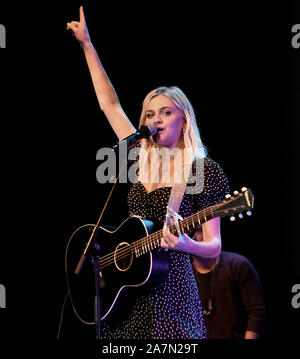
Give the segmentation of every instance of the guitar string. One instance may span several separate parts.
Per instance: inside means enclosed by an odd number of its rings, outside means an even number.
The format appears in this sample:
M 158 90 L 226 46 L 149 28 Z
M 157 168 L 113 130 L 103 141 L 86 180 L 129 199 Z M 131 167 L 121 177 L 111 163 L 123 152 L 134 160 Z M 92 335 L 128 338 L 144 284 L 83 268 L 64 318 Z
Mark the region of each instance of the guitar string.
M 134 242 L 135 248 L 142 251 L 141 255 L 146 253 L 153 249 L 152 247 L 156 248 L 157 244 L 152 239 L 158 241 L 162 236 L 161 230 L 157 232 Z M 210 211 L 213 218 L 213 212 L 219 212 L 212 209 L 215 208 L 219 208 L 225 205 L 222 201 L 221 203 L 211 206 L 184 219 L 187 228 L 191 225 L 195 228 L 195 221 L 197 220 L 199 221 L 204 218 L 206 221 L 208 216 Z M 129 255 L 133 253 L 131 245 L 117 252 L 117 260 L 122 259 Z M 115 251 L 107 255 L 100 258 L 101 263 L 105 266 L 109 265 L 114 263 L 114 257 Z M 171 230 L 176 229 L 174 224 L 168 228 Z M 183 226 L 183 222 L 179 222 L 179 226 Z M 189 230 L 189 228 L 186 229 Z M 182 231 L 185 232 L 185 230 Z
M 150 240 L 146 238 L 153 237 L 151 238 L 156 240 L 154 241 L 158 241 L 161 237 L 162 230 L 159 231 L 147 237 L 145 237 L 133 243 L 135 243 L 142 242 L 139 245 L 138 249 L 142 249 L 143 247 L 148 246 L 148 248 L 151 244 Z M 117 260 L 123 259 L 128 256 L 133 254 L 133 252 L 132 247 L 126 247 L 126 248 L 118 252 L 117 253 Z M 105 256 L 111 256 L 108 258 L 106 258 L 106 261 L 103 261 L 101 256 L 100 260 L 100 264 L 103 268 L 109 265 L 114 263 L 114 253 L 116 252 L 113 252 L 108 255 Z M 176 229 L 175 225 L 173 225 L 168 228 L 172 229 Z M 146 247 L 146 252 L 143 251 L 141 254 L 145 254 L 145 253 L 149 252 Z M 153 246 L 154 242 L 153 240 L 152 245 Z M 201 219 L 205 218 L 203 216 Z M 216 211 L 214 212 L 218 212 L 220 211 Z M 154 248 L 156 248 L 155 245 Z
M 156 249 L 160 244 L 158 245 L 154 240 L 151 245 L 150 241 L 149 243 L 140 244 L 138 249 L 141 251 L 141 255 L 142 255 L 152 251 L 150 250 Z M 120 250 L 117 254 L 117 256 L 116 261 L 121 260 L 129 256 L 134 254 L 134 251 L 131 246 L 125 248 L 122 252 Z M 114 254 L 116 252 L 112 252 L 111 254 L 110 252 L 110 258 L 107 258 L 105 262 L 101 261 L 100 264 L 100 268 L 104 268 L 115 263 Z M 161 235 L 156 234 L 156 238 L 152 237 L 157 241 L 161 239 Z M 147 248 L 144 247 L 149 247 Z
M 141 255 L 145 254 L 154 249 L 158 247 L 158 243 L 153 241 L 152 243 L 150 242 L 146 242 L 139 244 L 139 248 L 137 249 L 141 250 Z M 119 260 L 123 259 L 129 256 L 134 254 L 134 250 L 130 247 L 126 247 L 124 250 L 117 252 L 117 258 L 115 259 Z M 110 253 L 110 258 L 107 258 L 106 261 L 102 261 L 100 262 L 100 266 L 104 268 L 105 267 L 114 263 L 115 262 L 114 255 L 115 252 L 111 252 L 113 253 Z M 161 231 L 159 231 L 153 237 L 156 241 L 160 240 L 161 236 Z
M 142 238 L 133 243 L 135 250 L 142 250 L 142 254 L 145 254 L 144 250 L 146 249 L 146 254 L 150 250 L 149 247 L 153 247 L 153 245 L 156 249 L 158 240 L 160 240 L 162 236 L 162 229 L 150 235 Z M 198 212 L 186 218 L 185 225 L 180 222 L 179 223 L 180 230 L 184 232 L 184 228 L 191 226 L 195 227 L 195 222 L 200 221 L 207 218 L 211 214 L 216 211 L 212 211 L 212 207 L 219 207 L 224 204 L 220 204 L 219 206 L 215 205 L 207 208 L 208 209 L 203 210 L 203 215 Z M 102 268 L 114 263 L 115 252 L 112 252 L 100 258 L 100 265 Z M 117 260 L 123 259 L 128 256 L 134 253 L 131 245 L 117 252 Z M 176 225 L 170 225 L 169 228 L 171 232 L 176 229 Z
M 139 250 L 145 246 L 147 246 L 151 245 L 151 243 L 155 242 L 162 237 L 162 230 L 160 230 L 146 237 L 144 237 L 134 242 L 135 248 Z M 207 212 L 204 216 L 198 212 L 185 219 L 186 227 L 193 225 L 194 228 L 194 223 L 195 221 L 190 217 L 194 217 L 200 220 L 201 219 L 208 217 L 208 212 L 211 212 L 213 208 L 209 207 L 202 211 Z M 100 263 L 106 264 L 105 260 L 107 259 L 111 259 L 114 255 L 115 251 L 110 253 L 100 258 L 101 262 Z M 130 254 L 132 253 L 132 249 L 131 247 L 127 247 L 123 249 L 118 251 L 118 256 L 127 252 Z M 169 228 L 171 232 L 176 229 L 176 225 L 170 225 Z M 179 226 L 183 228 L 179 228 L 184 232 L 184 227 L 182 222 L 179 222 Z M 120 258 L 119 256 L 118 259 Z
M 191 225 L 194 225 L 195 219 L 204 219 L 209 216 L 208 212 L 213 212 L 212 208 L 215 207 L 219 207 L 221 206 L 214 205 L 203 210 L 204 214 L 203 216 L 201 213 L 202 211 L 196 213 L 182 220 L 186 223 L 187 228 Z M 154 233 L 153 233 L 146 237 L 144 237 L 134 242 L 136 246 L 140 245 L 140 247 L 142 247 L 149 242 L 151 242 L 151 238 L 155 236 L 155 235 L 159 235 L 159 239 L 161 237 L 161 233 L 157 233 L 162 231 L 161 230 Z M 101 261 L 109 257 L 115 253 L 111 252 L 101 257 Z M 176 229 L 175 225 L 169 226 L 169 228 L 172 232 L 172 229 Z M 183 221 L 179 222 L 179 226 L 184 227 L 182 222 Z M 185 230 L 181 228 L 180 228 L 183 232 Z M 119 253 L 122 253 L 122 250 L 120 250 Z

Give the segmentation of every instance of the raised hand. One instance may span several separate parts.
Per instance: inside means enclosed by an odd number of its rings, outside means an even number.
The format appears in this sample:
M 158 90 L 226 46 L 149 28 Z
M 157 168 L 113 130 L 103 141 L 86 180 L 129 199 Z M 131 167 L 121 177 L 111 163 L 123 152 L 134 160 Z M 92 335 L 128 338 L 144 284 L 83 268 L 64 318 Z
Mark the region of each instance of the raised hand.
M 67 23 L 67 29 L 71 30 L 74 36 L 80 44 L 83 50 L 89 70 L 97 98 L 101 109 L 104 113 L 114 131 L 119 139 L 124 138 L 134 133 L 136 130 L 124 112 L 119 102 L 118 97 L 99 58 L 98 54 L 91 41 L 87 27 L 84 13 L 82 5 L 79 9 L 80 18 L 79 21 L 72 21 Z
M 77 40 L 80 42 L 81 46 L 90 43 L 90 38 L 85 19 L 84 11 L 82 5 L 79 10 L 80 19 L 79 23 L 78 21 L 72 21 L 67 23 L 67 29 L 72 31 Z

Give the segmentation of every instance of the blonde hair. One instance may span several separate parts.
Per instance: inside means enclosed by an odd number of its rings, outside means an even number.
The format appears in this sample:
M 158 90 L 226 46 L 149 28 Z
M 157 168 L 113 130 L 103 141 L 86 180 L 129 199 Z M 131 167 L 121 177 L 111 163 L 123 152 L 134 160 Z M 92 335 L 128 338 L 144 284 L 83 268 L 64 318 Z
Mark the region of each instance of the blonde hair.
M 206 157 L 207 153 L 206 149 L 202 142 L 197 124 L 196 117 L 192 105 L 182 90 L 175 86 L 168 87 L 162 86 L 164 87 L 159 87 L 151 91 L 145 98 L 143 102 L 142 111 L 140 117 L 139 128 L 146 123 L 146 111 L 151 100 L 155 97 L 160 95 L 164 95 L 168 97 L 182 113 L 186 125 L 184 137 L 184 147 L 192 148 L 193 152 L 193 158 L 202 158 Z M 153 147 L 158 147 L 153 141 L 145 140 L 143 145 L 144 149 Z
M 187 166 L 186 171 L 195 159 L 203 159 L 208 155 L 205 147 L 202 142 L 196 120 L 196 117 L 192 105 L 182 90 L 175 86 L 169 87 L 162 86 L 164 87 L 159 87 L 151 91 L 145 98 L 143 102 L 141 116 L 140 114 L 139 128 L 146 123 L 146 111 L 151 100 L 156 96 L 163 95 L 167 96 L 181 112 L 183 116 L 183 120 L 186 124 L 185 131 L 183 138 L 184 142 L 184 146 L 185 154 L 184 166 Z M 156 152 L 151 149 L 158 149 L 159 146 L 154 142 L 145 138 L 141 142 L 140 158 L 139 165 L 139 178 L 141 182 L 147 182 L 148 174 L 148 159 Z M 155 168 L 156 175 L 153 177 L 158 178 L 159 169 Z M 187 176 L 189 171 L 185 175 Z

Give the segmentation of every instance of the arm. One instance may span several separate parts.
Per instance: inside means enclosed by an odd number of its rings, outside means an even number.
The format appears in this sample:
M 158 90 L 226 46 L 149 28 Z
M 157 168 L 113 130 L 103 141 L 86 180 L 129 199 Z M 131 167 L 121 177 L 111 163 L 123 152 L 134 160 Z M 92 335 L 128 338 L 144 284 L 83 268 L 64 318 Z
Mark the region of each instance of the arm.
M 259 339 L 259 335 L 258 333 L 253 331 L 247 330 L 245 333 L 244 339 Z
M 252 264 L 248 259 L 244 259 L 240 264 L 234 267 L 234 272 L 235 280 L 239 288 L 242 302 L 244 308 L 247 314 L 248 318 L 244 338 L 247 339 L 256 339 L 260 338 L 264 328 L 265 310 L 264 295 L 261 281 L 257 272 L 255 268 Z
M 97 53 L 90 39 L 84 16 L 83 8 L 81 5 L 80 10 L 80 22 L 73 21 L 67 24 L 67 28 L 72 30 L 76 38 L 79 42 L 84 52 L 87 63 L 97 98 L 101 109 L 104 113 L 117 136 L 120 139 L 124 138 L 135 132 L 135 128 L 131 123 L 124 112 L 120 104 L 116 93 L 105 71 Z
M 167 247 L 183 251 L 190 254 L 204 258 L 217 258 L 220 254 L 222 245 L 221 240 L 220 217 L 216 217 L 202 224 L 202 231 L 196 231 L 192 239 L 186 235 L 181 236 L 177 238 L 167 231 L 164 231 L 164 236 L 161 242 L 161 246 L 167 248 Z M 207 205 L 212 205 L 219 202 L 224 198 L 226 193 L 229 193 L 229 187 L 227 178 L 222 169 L 218 164 L 212 161 L 207 161 L 204 166 L 205 180 L 205 186 L 210 190 L 206 193 L 205 193 Z M 195 196 L 194 203 L 194 208 L 196 212 L 200 209 L 198 205 L 199 197 Z
M 220 219 L 221 218 L 217 217 L 202 224 L 203 236 L 202 240 L 202 233 L 199 231 L 196 232 L 194 236 L 195 240 L 184 234 L 178 237 L 172 234 L 168 229 L 163 231 L 163 237 L 161 241 L 161 246 L 164 248 L 169 248 L 182 251 L 193 255 L 202 257 L 207 258 L 214 258 L 218 257 L 221 251 L 221 242 L 220 223 Z M 199 238 L 201 235 L 201 241 Z

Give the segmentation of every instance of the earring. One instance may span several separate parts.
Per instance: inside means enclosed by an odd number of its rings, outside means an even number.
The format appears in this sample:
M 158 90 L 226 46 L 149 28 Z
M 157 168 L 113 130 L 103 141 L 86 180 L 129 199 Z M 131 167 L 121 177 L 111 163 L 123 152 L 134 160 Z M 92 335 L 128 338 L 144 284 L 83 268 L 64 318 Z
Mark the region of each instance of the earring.
M 185 135 L 186 131 L 184 128 L 183 131 L 182 130 L 183 133 L 183 137 Z

